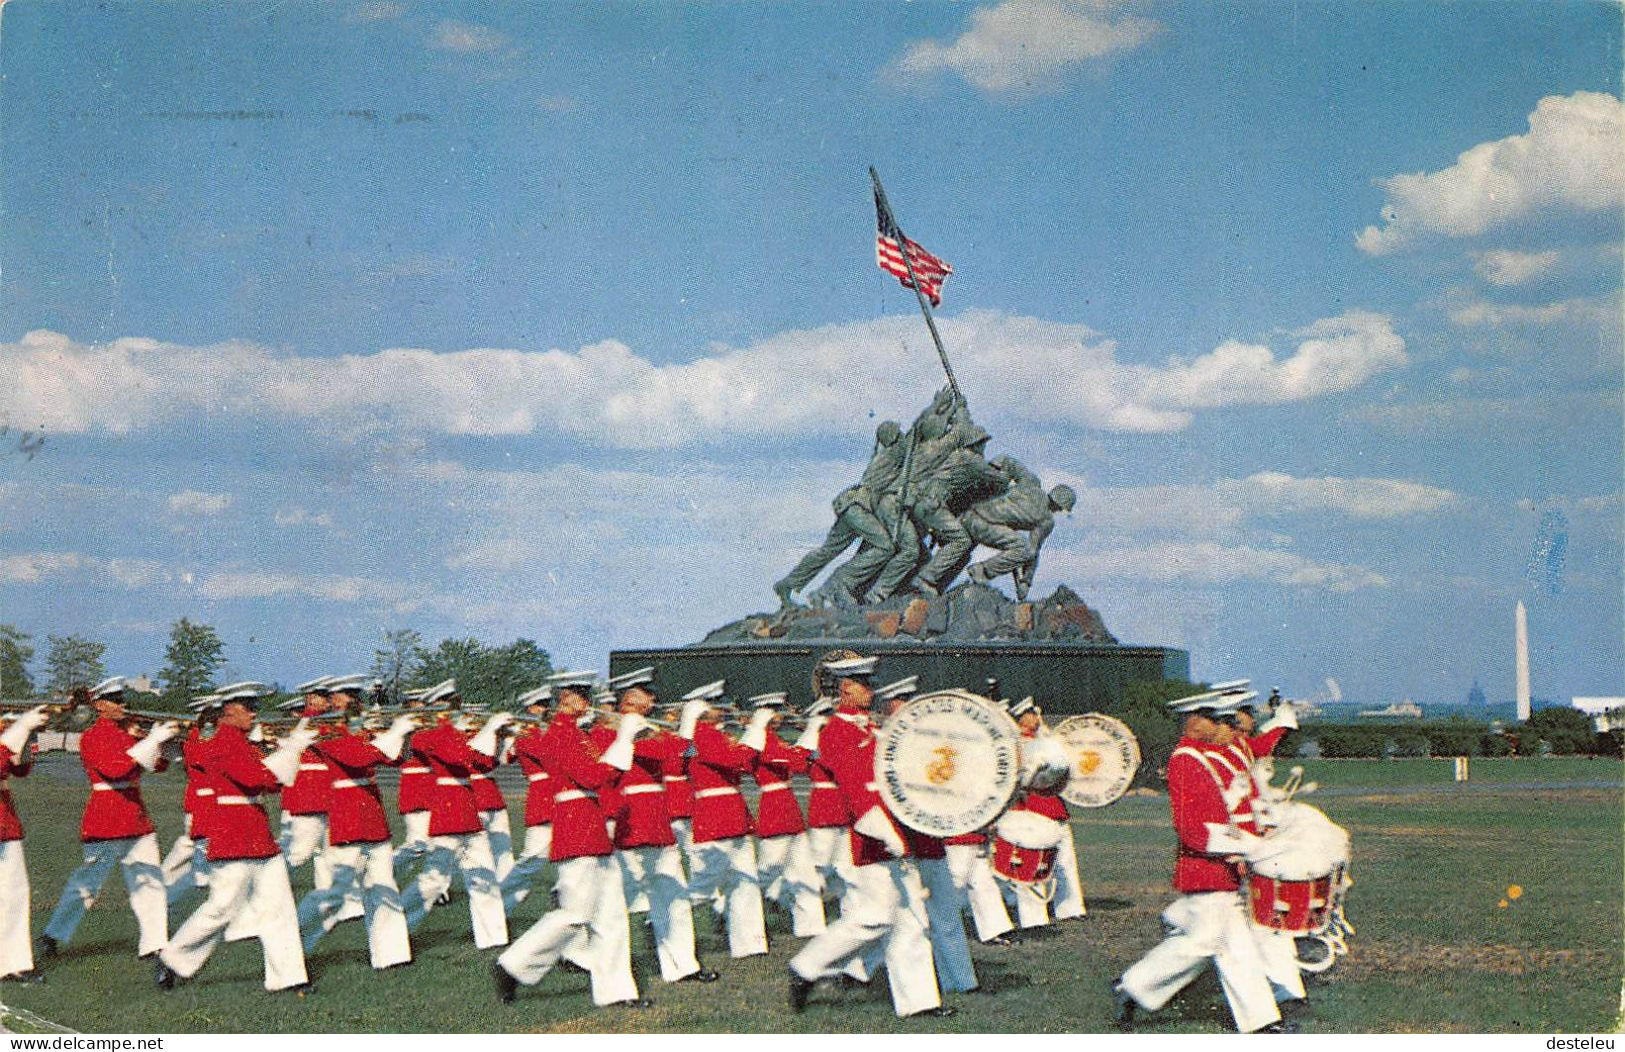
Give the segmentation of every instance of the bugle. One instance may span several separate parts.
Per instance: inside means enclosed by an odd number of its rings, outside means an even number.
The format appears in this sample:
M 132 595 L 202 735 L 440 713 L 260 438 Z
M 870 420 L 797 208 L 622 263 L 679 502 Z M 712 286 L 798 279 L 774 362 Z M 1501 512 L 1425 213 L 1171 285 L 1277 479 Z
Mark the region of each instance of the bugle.
M 79 706 L 68 702 L 42 703 L 48 718 L 40 730 L 57 731 L 67 729 Z M 0 702 L 0 717 L 8 721 L 39 707 L 41 703 L 19 702 Z

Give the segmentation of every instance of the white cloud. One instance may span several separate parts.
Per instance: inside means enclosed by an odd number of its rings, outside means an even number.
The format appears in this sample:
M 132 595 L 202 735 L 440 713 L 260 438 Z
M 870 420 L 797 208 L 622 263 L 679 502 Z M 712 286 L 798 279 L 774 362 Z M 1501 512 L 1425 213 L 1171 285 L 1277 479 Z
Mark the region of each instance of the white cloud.
M 1491 250 L 1472 254 L 1475 270 L 1485 281 L 1498 286 L 1511 286 L 1526 283 L 1550 272 L 1560 260 L 1558 251 L 1525 252 L 1510 250 Z
M 1529 119 L 1529 133 L 1478 144 L 1460 155 L 1454 165 L 1434 173 L 1399 174 L 1380 182 L 1386 194 L 1381 225 L 1368 226 L 1356 238 L 1359 249 L 1376 256 L 1404 248 L 1422 235 L 1472 236 L 1545 209 L 1592 211 L 1625 206 L 1625 104 L 1606 93 L 1578 92 L 1572 95 L 1542 97 Z
M 160 563 L 149 560 L 130 558 L 103 558 L 76 552 L 34 552 L 0 557 L 0 584 L 33 585 L 64 578 L 92 587 L 112 584 L 131 589 L 142 589 L 173 580 L 175 575 Z
M 327 512 L 312 512 L 300 506 L 277 510 L 274 514 L 274 524 L 280 527 L 304 526 L 306 525 L 330 528 L 334 525 L 333 517 Z
M 1201 541 L 1160 543 L 1143 546 L 1061 551 L 1046 555 L 1048 576 L 1084 584 L 1109 581 L 1128 581 L 1162 585 L 1224 586 L 1248 581 L 1340 592 L 1387 587 L 1389 582 L 1380 574 L 1355 564 L 1318 562 L 1288 551 Z
M 969 29 L 950 43 L 928 40 L 914 42 L 890 67 L 892 75 L 907 78 L 928 77 L 944 71 L 958 74 L 981 91 L 1013 97 L 1035 94 L 1055 89 L 1068 69 L 1143 45 L 1163 27 L 1153 20 L 1113 10 L 1123 5 L 1110 0 L 1006 0 L 973 12 Z
M 189 490 L 171 495 L 168 499 L 169 512 L 176 514 L 205 516 L 217 514 L 223 511 L 234 502 L 231 494 L 215 494 Z
M 1622 399 L 1618 391 L 1545 393 L 1509 398 L 1462 398 L 1362 407 L 1342 413 L 1342 422 L 1352 426 L 1373 427 L 1387 433 L 1413 439 L 1444 434 L 1509 435 L 1550 429 L 1553 421 L 1564 421 L 1578 433 L 1611 427 L 1610 436 L 1618 430 Z
M 571 351 L 471 350 L 443 353 L 405 348 L 327 358 L 292 356 L 241 343 L 194 347 L 130 338 L 89 346 L 41 329 L 0 348 L 0 370 L 19 378 L 9 390 L 0 390 L 0 412 L 38 421 L 50 432 L 125 432 L 165 426 L 237 425 L 244 417 L 285 416 L 312 422 L 362 413 L 405 431 L 466 435 L 560 434 L 590 445 L 646 449 L 764 437 L 849 436 L 863 428 L 861 409 L 902 417 L 918 410 L 922 393 L 941 383 L 935 360 L 914 319 L 894 317 L 779 334 L 742 348 L 717 346 L 689 362 L 659 366 L 612 339 Z M 1171 432 L 1190 425 L 1194 410 L 1296 401 L 1355 389 L 1377 374 L 1406 365 L 1404 342 L 1384 315 L 1354 310 L 1288 335 L 1297 345 L 1281 359 L 1267 346 L 1229 341 L 1208 354 L 1152 366 L 1120 362 L 1113 342 L 1085 326 L 972 310 L 940 321 L 964 387 L 974 391 L 978 417 L 1007 425 L 1061 425 L 1121 432 Z
M 1279 472 L 1262 472 L 1237 480 L 1220 480 L 1215 487 L 1217 492 L 1253 514 L 1297 514 L 1317 512 L 1333 512 L 1361 519 L 1384 519 L 1430 515 L 1456 508 L 1463 502 L 1461 496 L 1451 491 L 1411 481 L 1374 478 L 1342 478 L 1338 477 L 1298 478 Z
M 1519 326 L 1545 326 L 1565 324 L 1575 324 L 1600 327 L 1617 325 L 1619 321 L 1619 305 L 1599 299 L 1576 298 L 1539 305 L 1502 304 L 1476 300 L 1460 304 L 1449 311 L 1450 320 L 1457 326 L 1503 328 Z
M 509 47 L 509 38 L 501 33 L 479 25 L 447 19 L 440 22 L 434 30 L 430 42 L 434 48 L 459 54 L 472 54 L 502 51 Z
M 346 21 L 353 23 L 362 24 L 400 19 L 406 12 L 403 4 L 389 0 L 372 0 L 357 7 L 346 16 Z
M 353 603 L 366 598 L 398 598 L 401 592 L 398 586 L 375 582 L 362 577 L 306 575 L 292 573 L 220 571 L 204 575 L 197 585 L 198 593 L 211 600 L 258 599 L 289 595 L 332 602 Z

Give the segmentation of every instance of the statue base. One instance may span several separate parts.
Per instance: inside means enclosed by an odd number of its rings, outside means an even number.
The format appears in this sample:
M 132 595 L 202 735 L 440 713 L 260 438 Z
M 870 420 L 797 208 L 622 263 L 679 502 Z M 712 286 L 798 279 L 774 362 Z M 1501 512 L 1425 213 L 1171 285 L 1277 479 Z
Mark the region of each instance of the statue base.
M 787 691 L 798 707 L 811 700 L 813 668 L 825 654 L 842 649 L 879 657 L 876 685 L 918 674 L 922 690 L 957 687 L 984 693 L 988 678 L 998 679 L 1001 696 L 1016 700 L 1030 694 L 1053 716 L 1114 709 L 1122 704 L 1128 682 L 1189 678 L 1189 653 L 1175 648 L 1118 644 L 1098 615 L 1064 585 L 1046 600 L 1019 603 L 983 583 L 962 584 L 940 597 L 899 596 L 874 606 L 813 608 L 796 607 L 750 616 L 713 631 L 700 643 L 677 648 L 620 650 L 610 653 L 611 676 L 649 664 L 657 668 L 657 690 L 669 701 L 703 684 L 725 678 L 735 700 L 770 691 Z

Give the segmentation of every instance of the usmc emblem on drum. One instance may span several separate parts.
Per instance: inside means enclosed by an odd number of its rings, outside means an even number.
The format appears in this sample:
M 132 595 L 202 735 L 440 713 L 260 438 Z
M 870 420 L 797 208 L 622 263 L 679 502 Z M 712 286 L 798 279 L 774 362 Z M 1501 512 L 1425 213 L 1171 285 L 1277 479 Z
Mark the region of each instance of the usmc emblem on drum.
M 1096 713 L 1069 717 L 1055 728 L 1054 737 L 1061 742 L 1071 760 L 1073 774 L 1060 793 L 1069 804 L 1088 808 L 1102 807 L 1116 801 L 1128 788 L 1139 766 L 1141 758 L 1137 740 L 1126 724 L 1112 717 Z
M 966 691 L 950 690 L 920 695 L 886 720 L 878 733 L 875 764 L 878 788 L 892 814 L 907 827 L 933 836 L 948 837 L 982 828 L 999 816 L 1015 791 L 1019 777 L 1019 732 L 1012 720 L 985 699 Z

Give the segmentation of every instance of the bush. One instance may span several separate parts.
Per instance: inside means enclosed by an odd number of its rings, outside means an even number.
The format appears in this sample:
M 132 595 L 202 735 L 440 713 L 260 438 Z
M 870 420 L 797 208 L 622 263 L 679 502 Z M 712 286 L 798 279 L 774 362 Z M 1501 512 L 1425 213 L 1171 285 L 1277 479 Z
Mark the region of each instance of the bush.
M 1513 754 L 1514 750 L 1512 741 L 1502 734 L 1484 734 L 1480 740 L 1480 748 L 1482 756 L 1491 757 L 1503 757 Z

